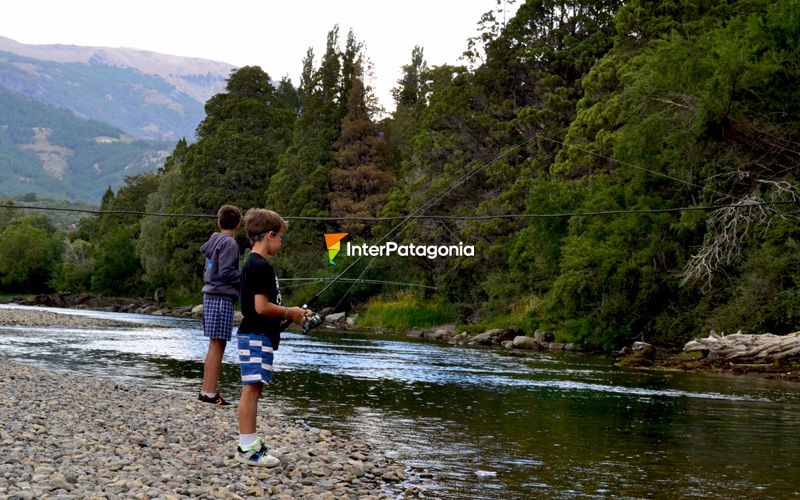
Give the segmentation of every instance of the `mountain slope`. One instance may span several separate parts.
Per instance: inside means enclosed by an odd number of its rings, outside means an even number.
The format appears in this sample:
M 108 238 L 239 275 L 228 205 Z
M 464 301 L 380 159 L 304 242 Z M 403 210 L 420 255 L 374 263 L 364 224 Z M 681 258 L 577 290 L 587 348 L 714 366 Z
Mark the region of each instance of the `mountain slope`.
M 184 137 L 193 139 L 194 129 L 204 116 L 204 103 L 208 98 L 224 89 L 226 80 L 234 66 L 224 63 L 192 58 L 185 58 L 132 49 L 87 47 L 60 45 L 31 45 L 21 44 L 7 38 L 0 37 L 0 86 L 56 107 L 68 109 L 80 116 L 108 123 L 122 129 L 126 133 L 139 138 L 174 140 Z
M 98 202 L 107 186 L 117 187 L 121 185 L 126 175 L 134 175 L 156 169 L 171 151 L 174 143 L 137 139 L 128 135 L 118 128 L 102 123 L 77 117 L 70 111 L 53 107 L 0 88 L 0 194 L 15 196 L 30 193 L 57 198 L 77 199 Z

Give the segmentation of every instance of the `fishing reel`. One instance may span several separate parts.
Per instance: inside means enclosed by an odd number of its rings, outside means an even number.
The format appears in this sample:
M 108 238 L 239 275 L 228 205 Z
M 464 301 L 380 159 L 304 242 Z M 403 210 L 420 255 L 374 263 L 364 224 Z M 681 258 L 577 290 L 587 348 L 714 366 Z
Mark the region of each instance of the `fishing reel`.
M 319 313 L 315 312 L 309 316 L 307 316 L 303 322 L 302 327 L 302 333 L 307 334 L 311 329 L 315 328 L 324 322 L 325 318 Z

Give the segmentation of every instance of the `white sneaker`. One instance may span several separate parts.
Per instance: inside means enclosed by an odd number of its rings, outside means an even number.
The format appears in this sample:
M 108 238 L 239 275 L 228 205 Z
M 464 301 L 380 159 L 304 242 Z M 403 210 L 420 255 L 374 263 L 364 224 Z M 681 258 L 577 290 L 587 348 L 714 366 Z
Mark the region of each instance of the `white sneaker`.
M 235 460 L 245 465 L 263 467 L 274 467 L 280 464 L 280 460 L 274 456 L 270 455 L 267 446 L 265 446 L 259 437 L 246 449 L 242 449 L 239 445 L 235 455 Z

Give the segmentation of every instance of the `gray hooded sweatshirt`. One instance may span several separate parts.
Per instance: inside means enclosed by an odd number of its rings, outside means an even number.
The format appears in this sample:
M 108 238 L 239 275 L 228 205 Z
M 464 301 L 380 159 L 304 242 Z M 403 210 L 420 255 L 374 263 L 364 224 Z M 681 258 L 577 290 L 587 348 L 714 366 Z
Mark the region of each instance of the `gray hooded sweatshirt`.
M 208 296 L 225 297 L 234 301 L 238 301 L 240 284 L 239 255 L 239 246 L 233 237 L 222 233 L 214 233 L 207 242 L 202 245 L 200 249 L 206 260 L 204 274 L 204 285 L 201 291 Z

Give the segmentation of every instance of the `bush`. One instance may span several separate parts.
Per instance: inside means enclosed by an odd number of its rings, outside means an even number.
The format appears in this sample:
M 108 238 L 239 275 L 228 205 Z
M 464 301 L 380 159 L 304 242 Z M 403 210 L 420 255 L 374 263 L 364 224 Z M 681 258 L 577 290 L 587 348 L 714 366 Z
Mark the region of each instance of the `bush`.
M 404 329 L 416 327 L 428 327 L 448 323 L 454 321 L 456 317 L 455 312 L 450 305 L 438 298 L 433 300 L 423 301 L 417 297 L 410 294 L 404 294 L 393 300 L 385 301 L 374 299 L 369 302 L 366 310 L 359 319 L 359 324 L 366 326 Z
M 53 274 L 60 262 L 60 239 L 53 227 L 48 230 L 41 227 L 41 221 L 35 221 L 24 219 L 5 228 L 0 235 L 0 283 L 5 291 L 24 291 L 37 293 L 48 291 Z

